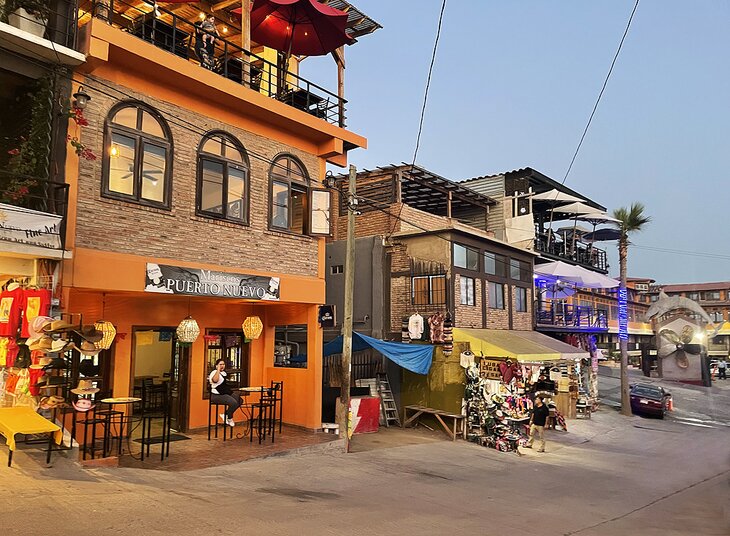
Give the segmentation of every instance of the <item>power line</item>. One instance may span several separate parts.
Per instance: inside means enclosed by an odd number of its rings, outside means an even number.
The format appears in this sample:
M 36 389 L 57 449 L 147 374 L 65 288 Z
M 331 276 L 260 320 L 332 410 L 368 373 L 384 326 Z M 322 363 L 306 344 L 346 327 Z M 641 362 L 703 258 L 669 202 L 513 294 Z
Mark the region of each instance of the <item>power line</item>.
M 636 0 L 635 4 L 629 18 L 625 29 L 616 52 L 611 63 L 610 67 L 592 111 L 583 132 L 577 147 L 574 153 L 569 166 L 562 181 L 564 185 L 577 157 L 592 121 L 608 83 L 630 27 L 635 13 L 639 4 L 639 0 Z
M 421 112 L 414 151 L 411 167 L 411 173 L 414 169 L 418 153 L 425 115 L 432 74 L 441 33 L 443 17 L 447 0 L 443 0 L 440 11 L 439 16 L 435 40 L 428 72 Z M 395 231 L 395 225 L 387 235 L 389 237 Z M 402 203 L 399 212 L 399 217 L 402 211 L 403 204 Z
M 726 260 L 730 260 L 730 255 L 726 255 L 707 252 L 695 252 L 666 248 L 662 248 L 651 246 L 645 246 L 634 244 L 630 247 L 646 250 L 680 255 Z

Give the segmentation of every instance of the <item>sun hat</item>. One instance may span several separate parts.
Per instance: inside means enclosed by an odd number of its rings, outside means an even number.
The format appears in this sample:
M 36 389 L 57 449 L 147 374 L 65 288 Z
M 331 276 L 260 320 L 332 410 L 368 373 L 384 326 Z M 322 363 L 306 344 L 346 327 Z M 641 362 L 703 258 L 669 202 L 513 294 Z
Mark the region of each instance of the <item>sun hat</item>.
M 64 320 L 53 320 L 52 322 L 46 325 L 43 329 L 43 333 L 55 333 L 67 331 L 71 330 L 76 327 Z
M 79 384 L 78 384 L 77 388 L 71 390 L 72 393 L 80 395 L 84 395 L 93 394 L 99 392 L 98 388 L 94 387 L 92 381 L 88 380 L 79 380 Z
M 30 350 L 39 350 L 46 351 L 52 348 L 53 341 L 54 340 L 47 336 L 43 336 L 33 339 L 29 339 L 25 342 Z
M 30 368 L 35 369 L 44 369 L 49 365 L 51 364 L 52 360 L 52 359 L 47 357 L 43 357 L 38 360 L 38 363 L 30 365 L 29 369 Z
M 85 398 L 79 398 L 78 400 L 72 403 L 72 405 L 76 411 L 85 412 L 89 411 L 95 407 L 92 400 Z
M 43 316 L 37 316 L 32 319 L 28 326 L 28 332 L 30 336 L 30 339 L 36 339 L 40 338 L 43 334 L 44 328 L 45 328 L 54 321 L 51 317 Z
M 94 343 L 86 340 L 82 340 L 80 346 L 73 345 L 79 352 L 86 356 L 94 356 L 98 355 L 101 349 L 97 348 Z
M 94 343 L 100 341 L 104 336 L 102 332 L 97 330 L 94 325 L 88 325 L 74 331 L 87 341 Z
M 43 367 L 47 370 L 52 369 L 67 369 L 68 365 L 67 361 L 63 357 L 55 356 L 57 357 L 45 358 L 50 361 Z
M 60 353 L 64 352 L 73 346 L 73 343 L 62 339 L 56 339 L 58 340 L 53 340 L 50 349 L 43 349 L 47 353 Z
M 65 405 L 65 400 L 62 396 L 53 395 L 51 396 L 45 396 L 40 398 L 39 405 L 41 409 L 53 409 L 60 406 Z

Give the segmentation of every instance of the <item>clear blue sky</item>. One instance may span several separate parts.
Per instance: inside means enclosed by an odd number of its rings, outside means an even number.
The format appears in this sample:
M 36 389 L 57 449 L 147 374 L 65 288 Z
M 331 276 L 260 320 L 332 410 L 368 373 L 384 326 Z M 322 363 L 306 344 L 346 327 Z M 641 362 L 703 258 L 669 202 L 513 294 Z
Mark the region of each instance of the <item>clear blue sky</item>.
M 636 245 L 726 255 L 722 260 L 632 248 L 629 255 L 629 275 L 653 277 L 660 283 L 730 280 L 730 250 L 727 217 L 730 201 L 726 160 L 730 152 L 730 1 L 642 0 L 606 91 L 566 185 L 612 209 L 640 200 L 654 221 L 633 239 Z M 549 1 L 448 0 L 431 87 L 417 163 L 443 176 L 456 180 L 530 166 L 560 181 L 564 175 L 604 79 L 633 6 L 633 0 Z M 353 0 L 354 4 L 385 27 L 347 49 L 346 95 L 348 99 L 348 128 L 369 138 L 369 149 L 353 151 L 349 158 L 359 169 L 412 160 L 427 71 L 436 30 L 441 0 Z M 336 87 L 336 72 L 332 58 L 309 58 L 302 73 L 330 88 Z M 614 243 L 604 244 L 613 256 L 611 274 L 619 273 Z

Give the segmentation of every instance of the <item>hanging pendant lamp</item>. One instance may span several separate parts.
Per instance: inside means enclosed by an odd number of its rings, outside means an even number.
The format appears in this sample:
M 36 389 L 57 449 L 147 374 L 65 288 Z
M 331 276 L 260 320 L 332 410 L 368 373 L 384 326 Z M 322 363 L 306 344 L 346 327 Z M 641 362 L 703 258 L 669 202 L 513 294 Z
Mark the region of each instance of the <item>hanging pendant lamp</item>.
M 176 330 L 177 337 L 180 342 L 187 343 L 191 343 L 195 342 L 200 334 L 200 329 L 196 320 L 189 316 L 181 321 Z
M 114 326 L 111 322 L 103 320 L 98 320 L 94 325 L 95 329 L 103 334 L 103 338 L 94 343 L 95 347 L 100 350 L 106 350 L 110 349 L 117 333 L 117 332 Z M 105 315 L 105 294 L 103 294 L 102 319 Z
M 263 324 L 259 316 L 249 316 L 243 321 L 242 328 L 243 332 L 246 339 L 257 339 L 260 337 L 263 330 Z

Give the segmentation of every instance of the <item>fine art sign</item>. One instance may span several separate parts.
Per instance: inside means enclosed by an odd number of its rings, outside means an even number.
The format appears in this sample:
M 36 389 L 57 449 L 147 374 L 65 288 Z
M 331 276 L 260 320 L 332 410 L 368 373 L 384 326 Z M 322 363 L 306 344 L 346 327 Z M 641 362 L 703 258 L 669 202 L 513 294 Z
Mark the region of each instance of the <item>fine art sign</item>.
M 0 240 L 54 249 L 61 249 L 60 229 L 62 220 L 60 216 L 4 204 L 0 204 Z
M 219 272 L 210 270 L 170 266 L 153 263 L 146 263 L 145 292 L 176 294 L 275 301 L 279 300 L 279 289 L 280 279 L 276 277 L 266 277 Z

